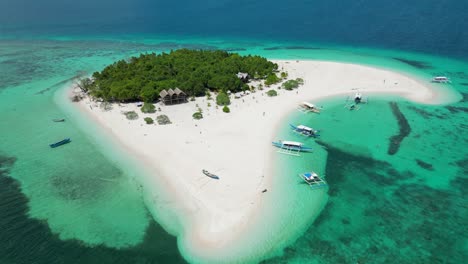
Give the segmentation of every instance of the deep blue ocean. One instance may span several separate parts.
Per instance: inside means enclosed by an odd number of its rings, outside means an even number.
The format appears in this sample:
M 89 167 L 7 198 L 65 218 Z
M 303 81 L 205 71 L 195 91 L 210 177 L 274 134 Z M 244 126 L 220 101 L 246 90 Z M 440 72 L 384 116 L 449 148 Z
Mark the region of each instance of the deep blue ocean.
M 65 115 L 54 99 L 54 93 L 76 77 L 96 71 L 117 60 L 145 52 L 157 52 L 180 48 L 224 49 L 283 59 L 326 59 L 387 67 L 422 76 L 440 74 L 449 75 L 462 98 L 459 102 L 445 106 L 425 106 L 399 101 L 400 109 L 412 125 L 412 132 L 402 144 L 400 153 L 388 161 L 353 151 L 356 142 L 344 138 L 324 138 L 320 144 L 329 152 L 325 168 L 329 185 L 329 201 L 322 213 L 297 241 L 273 254 L 274 258 L 260 257 L 255 260 L 270 263 L 460 263 L 468 258 L 467 202 L 468 174 L 467 141 L 468 84 L 468 0 L 462 0 L 352 0 L 256 1 L 236 0 L 175 1 L 125 0 L 41 0 L 0 0 L 0 264 L 36 263 L 183 263 L 191 260 L 179 252 L 176 238 L 168 233 L 151 217 L 129 172 L 103 153 L 73 121 L 51 127 L 50 120 Z M 52 154 L 45 143 L 64 134 L 72 135 L 75 145 Z M 312 122 L 337 123 L 343 116 L 341 105 L 330 107 L 331 119 L 325 115 Z M 387 101 L 375 103 L 372 109 L 379 109 L 397 126 Z M 364 129 L 387 128 L 375 120 L 363 124 Z M 335 145 L 338 139 L 353 147 L 348 149 Z
M 207 0 L 203 1 L 183 0 L 176 1 L 124 0 L 81 1 L 61 0 L 29 1 L 23 0 L 1 0 L 0 5 L 0 35 L 28 37 L 35 35 L 96 35 L 157 34 L 182 36 L 216 37 L 265 39 L 289 41 L 304 41 L 316 43 L 339 44 L 415 51 L 468 59 L 468 22 L 466 15 L 468 8 L 468 1 L 458 0 L 417 0 L 413 1 L 397 0 L 312 0 L 294 1 L 260 0 L 255 1 L 241 0 Z

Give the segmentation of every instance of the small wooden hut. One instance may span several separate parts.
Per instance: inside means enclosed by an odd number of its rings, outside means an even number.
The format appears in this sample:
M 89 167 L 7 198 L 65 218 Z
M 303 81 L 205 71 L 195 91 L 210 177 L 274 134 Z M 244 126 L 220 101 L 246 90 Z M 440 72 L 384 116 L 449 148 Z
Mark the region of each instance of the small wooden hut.
M 177 96 L 177 102 L 179 103 L 183 103 L 187 101 L 187 97 L 185 93 L 181 90 L 179 88 L 175 88 L 174 91 L 174 92 Z
M 186 102 L 186 94 L 178 88 L 176 88 L 174 89 L 162 90 L 159 95 L 161 99 L 161 102 L 166 105 L 173 104 L 183 103 Z

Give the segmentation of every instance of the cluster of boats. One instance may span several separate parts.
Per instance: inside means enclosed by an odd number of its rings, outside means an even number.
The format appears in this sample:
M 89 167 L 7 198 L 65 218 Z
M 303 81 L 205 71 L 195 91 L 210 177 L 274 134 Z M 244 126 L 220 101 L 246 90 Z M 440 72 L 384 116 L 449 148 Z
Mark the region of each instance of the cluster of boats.
M 302 142 L 279 140 L 271 143 L 279 149 L 277 152 L 290 155 L 300 156 L 299 152 L 311 152 L 312 148 L 304 145 Z M 322 188 L 327 187 L 327 184 L 315 171 L 298 174 L 300 178 L 313 188 Z M 360 92 L 356 92 L 354 95 L 347 98 L 345 108 L 352 110 L 360 110 L 360 104 L 369 102 L 367 101 Z M 304 125 L 296 125 L 290 124 L 292 131 L 303 136 L 317 138 L 319 136 L 319 131 Z M 303 102 L 298 105 L 298 110 L 305 113 L 313 112 L 314 113 L 320 113 L 320 109 L 313 104 L 307 102 Z M 430 80 L 435 83 L 450 83 L 450 79 L 445 76 L 435 76 Z
M 305 145 L 301 142 L 285 140 L 280 140 L 272 142 L 273 146 L 278 148 L 277 152 L 280 153 L 296 156 L 300 156 L 300 152 L 311 152 L 312 148 Z M 327 187 L 326 182 L 315 172 L 307 172 L 299 174 L 299 175 L 303 181 L 307 183 L 310 187 L 314 189 Z M 292 131 L 300 136 L 316 138 L 320 136 L 320 131 L 311 127 L 301 124 L 297 125 L 289 124 Z M 320 109 L 313 104 L 306 102 L 302 102 L 298 107 L 299 111 L 306 113 L 312 112 L 313 113 L 320 113 Z

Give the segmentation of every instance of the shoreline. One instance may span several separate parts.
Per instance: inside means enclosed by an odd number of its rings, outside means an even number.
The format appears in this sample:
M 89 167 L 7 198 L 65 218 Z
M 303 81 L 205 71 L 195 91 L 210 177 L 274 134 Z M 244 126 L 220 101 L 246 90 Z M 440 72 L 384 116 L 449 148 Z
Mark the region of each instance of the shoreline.
M 373 67 L 354 64 L 320 61 L 274 60 L 290 74 L 288 79 L 303 78 L 305 82 L 299 89 L 291 91 L 279 90 L 279 96 L 270 98 L 263 94 L 270 88 L 231 101 L 231 113 L 226 114 L 220 109 L 214 108 L 215 102 L 210 100 L 212 106 L 208 108 L 206 98 L 199 98 L 194 102 L 171 106 L 160 106 L 163 114 L 167 114 L 173 123 L 172 125 L 145 125 L 142 117 L 149 116 L 153 117 L 157 114 L 144 114 L 133 104 L 128 104 L 122 107 L 115 104 L 113 110 L 103 111 L 87 98 L 79 103 L 70 103 L 84 116 L 90 119 L 107 133 L 111 134 L 111 138 L 143 165 L 148 177 L 142 177 L 147 205 L 153 214 L 162 214 L 157 209 L 169 209 L 177 205 L 174 213 L 181 222 L 182 229 L 178 230 L 169 224 L 173 219 L 163 219 L 161 224 L 171 233 L 178 236 L 179 244 L 189 245 L 192 250 L 202 257 L 210 258 L 210 251 L 214 249 L 228 252 L 230 248 L 247 229 L 258 221 L 258 209 L 263 203 L 261 190 L 266 189 L 270 192 L 273 167 L 271 163 L 273 153 L 270 142 L 275 139 L 275 132 L 295 106 L 302 101 L 319 101 L 329 97 L 354 94 L 356 87 L 365 96 L 372 94 L 387 94 L 398 95 L 412 101 L 429 104 L 441 104 L 449 102 L 450 96 L 443 97 L 443 91 L 437 91 L 436 86 L 399 73 Z M 153 187 L 160 184 L 164 185 L 167 193 L 163 199 L 170 197 L 167 208 L 160 205 L 164 203 Z M 119 112 L 133 110 L 141 117 L 135 121 L 128 120 Z M 201 174 L 202 168 L 219 175 L 221 178 L 217 183 Z M 192 114 L 197 108 L 196 103 L 203 109 L 204 118 L 198 121 L 192 120 Z M 325 108 L 321 114 L 326 114 Z

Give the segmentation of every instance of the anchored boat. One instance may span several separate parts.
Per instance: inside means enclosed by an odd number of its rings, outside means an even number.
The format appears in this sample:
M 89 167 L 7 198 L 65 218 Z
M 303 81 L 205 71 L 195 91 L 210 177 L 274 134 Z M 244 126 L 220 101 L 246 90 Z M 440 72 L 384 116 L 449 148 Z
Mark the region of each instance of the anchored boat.
M 54 119 L 51 121 L 56 122 L 63 122 L 66 120 L 64 119 Z
M 350 110 L 359 110 L 360 108 L 360 104 L 368 103 L 368 98 L 364 99 L 363 95 L 359 92 L 356 92 L 353 97 L 349 96 L 346 100 L 345 108 L 347 108 Z M 351 99 L 352 97 L 352 101 L 350 101 Z
M 354 103 L 357 104 L 361 103 L 361 102 L 363 98 L 362 99 L 362 94 L 358 92 L 358 93 L 355 94 L 354 99 Z
M 69 138 L 65 138 L 67 139 L 64 139 L 55 143 L 48 145 L 52 148 L 55 148 L 60 146 L 71 142 L 71 139 Z
M 278 140 L 280 141 L 274 142 L 272 142 L 273 146 L 280 148 L 277 152 L 285 154 L 299 156 L 299 152 L 308 152 L 312 151 L 312 148 L 304 146 L 303 144 L 299 142 Z
M 318 137 L 319 135 L 319 130 L 316 130 L 312 128 L 302 125 L 295 126 L 295 125 L 290 124 L 290 126 L 294 132 L 295 132 L 308 137 Z
M 313 172 L 306 172 L 298 175 L 312 188 L 315 189 L 324 188 L 328 186 L 326 182 L 321 178 L 320 177 L 317 173 Z
M 435 83 L 450 83 L 450 79 L 448 77 L 444 76 L 435 76 L 437 77 L 433 77 L 431 81 Z

